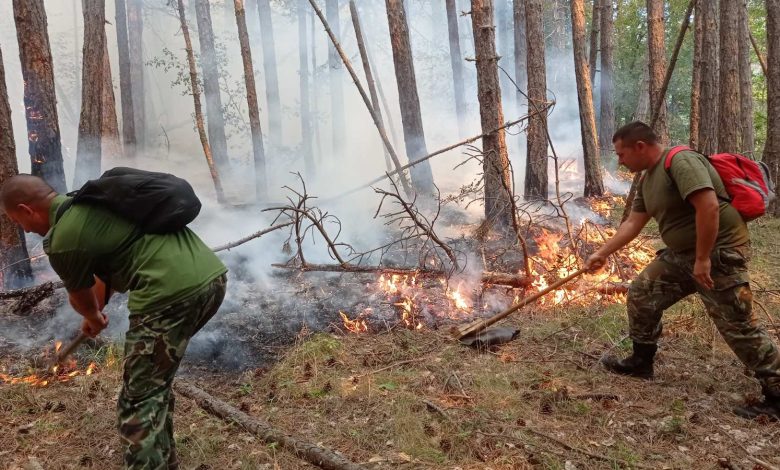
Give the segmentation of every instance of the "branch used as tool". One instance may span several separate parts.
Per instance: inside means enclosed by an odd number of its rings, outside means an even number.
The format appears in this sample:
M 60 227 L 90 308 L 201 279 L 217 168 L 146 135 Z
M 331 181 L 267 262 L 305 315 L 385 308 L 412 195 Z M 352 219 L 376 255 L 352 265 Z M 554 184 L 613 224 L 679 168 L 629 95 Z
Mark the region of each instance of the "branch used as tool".
M 214 397 L 197 387 L 181 380 L 176 380 L 173 385 L 174 390 L 183 396 L 193 400 L 203 409 L 227 422 L 233 423 L 269 443 L 275 443 L 286 450 L 316 466 L 324 469 L 339 470 L 362 470 L 366 468 L 334 452 L 319 445 L 306 442 L 274 428 L 270 424 L 247 414 L 229 404 Z

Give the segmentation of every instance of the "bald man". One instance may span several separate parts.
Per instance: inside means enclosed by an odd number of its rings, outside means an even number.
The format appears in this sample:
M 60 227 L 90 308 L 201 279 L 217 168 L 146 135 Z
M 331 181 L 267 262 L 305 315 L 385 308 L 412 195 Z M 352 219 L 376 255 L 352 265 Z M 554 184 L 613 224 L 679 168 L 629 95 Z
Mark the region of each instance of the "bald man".
M 217 311 L 225 295 L 227 269 L 208 247 L 188 227 L 170 234 L 147 234 L 128 221 L 100 206 L 88 204 L 63 204 L 70 198 L 58 194 L 42 179 L 28 174 L 10 177 L 0 189 L 0 206 L 7 216 L 26 231 L 44 236 L 43 246 L 52 267 L 62 280 L 74 309 L 83 317 L 82 332 L 93 337 L 108 326 L 108 319 L 102 311 L 111 291 L 128 292 L 129 328 L 125 336 L 123 387 L 118 400 L 118 428 L 125 446 L 124 461 L 128 469 L 173 469 L 179 466 L 174 444 L 172 419 L 174 400 L 171 384 L 190 339 Z

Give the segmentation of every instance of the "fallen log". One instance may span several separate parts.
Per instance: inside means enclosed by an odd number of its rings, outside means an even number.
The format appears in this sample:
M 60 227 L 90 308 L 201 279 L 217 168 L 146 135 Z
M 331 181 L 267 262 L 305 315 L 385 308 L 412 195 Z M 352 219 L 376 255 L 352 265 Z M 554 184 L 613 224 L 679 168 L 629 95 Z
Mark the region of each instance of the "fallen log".
M 314 264 L 308 263 L 304 265 L 271 264 L 272 266 L 280 269 L 297 270 L 305 272 L 332 272 L 355 273 L 381 273 L 390 274 L 413 275 L 420 277 L 439 277 L 449 275 L 443 270 L 436 270 L 407 267 L 368 266 L 352 265 L 348 265 L 344 266 L 336 264 Z M 534 280 L 524 276 L 515 274 L 495 272 L 483 272 L 481 275 L 481 282 L 485 284 L 501 285 L 516 288 L 523 288 L 531 285 Z
M 173 385 L 174 390 L 183 396 L 193 400 L 202 408 L 208 412 L 228 422 L 234 423 L 268 443 L 276 443 L 300 458 L 321 468 L 336 470 L 361 470 L 365 468 L 332 451 L 318 445 L 303 441 L 275 429 L 269 424 L 257 418 L 252 417 L 229 404 L 214 397 L 197 387 L 181 380 L 176 380 Z

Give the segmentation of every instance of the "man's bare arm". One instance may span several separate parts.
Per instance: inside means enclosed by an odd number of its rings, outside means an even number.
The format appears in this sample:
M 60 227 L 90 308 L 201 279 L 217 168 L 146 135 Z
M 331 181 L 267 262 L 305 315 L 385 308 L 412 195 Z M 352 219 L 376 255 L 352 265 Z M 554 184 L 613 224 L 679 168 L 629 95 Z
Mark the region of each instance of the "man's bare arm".
M 693 206 L 696 212 L 696 256 L 693 275 L 697 282 L 709 289 L 715 287 L 710 275 L 711 267 L 711 253 L 716 243 L 719 227 L 719 205 L 715 191 L 709 187 L 694 192 L 687 197 L 687 201 Z
M 82 331 L 86 334 L 93 337 L 105 328 L 108 323 L 107 317 L 101 312 L 99 304 L 94 287 L 73 291 L 68 291 L 69 299 L 72 306 L 84 319 L 82 326 Z
M 609 239 L 606 243 L 587 259 L 584 267 L 589 270 L 596 270 L 601 268 L 605 263 L 607 257 L 627 244 L 638 236 L 651 217 L 645 212 L 632 211 L 627 219 L 621 224 L 613 237 Z

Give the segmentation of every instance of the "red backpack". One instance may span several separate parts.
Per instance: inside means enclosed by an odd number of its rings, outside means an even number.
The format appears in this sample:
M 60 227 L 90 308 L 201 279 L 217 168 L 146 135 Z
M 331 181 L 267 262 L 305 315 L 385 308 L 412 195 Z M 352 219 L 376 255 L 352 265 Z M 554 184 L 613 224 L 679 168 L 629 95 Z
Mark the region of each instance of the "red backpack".
M 755 161 L 745 156 L 731 153 L 722 153 L 708 156 L 708 160 L 720 176 L 730 198 L 729 202 L 740 214 L 745 221 L 753 220 L 765 214 L 769 204 L 775 197 L 774 185 L 769 175 L 769 170 L 765 163 Z M 669 171 L 674 156 L 681 151 L 693 151 L 685 146 L 676 146 L 669 151 L 664 163 L 665 171 Z

